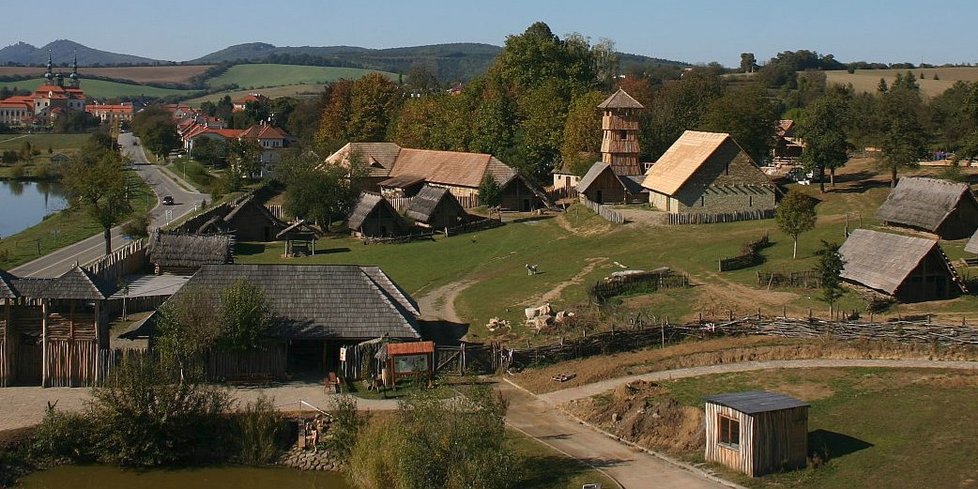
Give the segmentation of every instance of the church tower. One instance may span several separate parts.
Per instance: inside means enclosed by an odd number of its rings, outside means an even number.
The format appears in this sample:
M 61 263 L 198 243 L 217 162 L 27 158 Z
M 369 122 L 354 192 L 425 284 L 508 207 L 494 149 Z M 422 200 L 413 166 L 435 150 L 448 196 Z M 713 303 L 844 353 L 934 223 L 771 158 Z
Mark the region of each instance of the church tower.
M 601 162 L 609 164 L 615 174 L 621 176 L 636 176 L 644 174 L 639 160 L 640 152 L 638 137 L 639 128 L 638 113 L 645 107 L 629 95 L 620 88 L 597 107 L 603 111 L 602 122 Z
M 53 71 L 52 54 L 49 49 L 49 58 L 47 62 L 46 69 L 44 76 L 45 79 L 50 82 L 53 78 L 52 69 Z
M 79 88 L 80 84 L 78 72 L 77 51 L 75 51 L 73 59 L 72 67 L 72 71 L 69 76 L 70 80 L 70 86 L 73 88 Z

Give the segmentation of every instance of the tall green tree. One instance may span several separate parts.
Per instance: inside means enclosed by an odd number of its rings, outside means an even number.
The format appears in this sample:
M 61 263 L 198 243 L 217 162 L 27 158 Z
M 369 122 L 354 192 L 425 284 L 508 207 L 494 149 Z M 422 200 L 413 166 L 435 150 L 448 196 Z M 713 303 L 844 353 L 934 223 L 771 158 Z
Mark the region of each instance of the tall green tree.
M 840 247 L 839 243 L 832 243 L 822 240 L 820 249 L 815 252 L 818 260 L 815 266 L 815 271 L 820 279 L 822 300 L 830 306 L 830 313 L 834 308 L 834 304 L 843 296 L 844 292 L 842 285 L 841 274 L 845 265 L 845 261 L 839 251 Z
M 568 168 L 581 177 L 593 163 L 599 159 L 599 154 L 602 134 L 600 113 L 597 107 L 606 97 L 600 92 L 592 91 L 579 96 L 571 102 L 563 130 L 563 143 L 561 149 L 561 158 L 563 167 Z
M 155 326 L 152 348 L 188 374 L 195 361 L 215 346 L 221 335 L 221 317 L 218 305 L 219 297 L 211 290 L 196 286 L 189 286 L 183 288 L 160 308 L 159 317 Z
M 282 181 L 285 185 L 284 209 L 287 214 L 307 221 L 319 223 L 324 229 L 328 229 L 331 222 L 345 214 L 355 201 L 360 191 L 350 183 L 357 178 L 350 173 L 361 173 L 363 168 L 353 169 L 338 165 L 323 165 L 320 158 L 307 152 L 293 155 L 283 159 L 278 165 L 276 178 Z
M 388 131 L 393 120 L 404 99 L 403 90 L 386 77 L 378 73 L 371 73 L 361 78 L 353 83 L 350 99 L 349 136 L 352 141 L 384 141 L 388 135 Z
M 75 159 L 64 169 L 63 183 L 71 206 L 88 213 L 102 228 L 106 255 L 111 254 L 111 228 L 119 223 L 132 210 L 128 197 L 128 176 L 124 168 L 124 162 L 118 153 L 107 149 L 85 148 L 81 157 Z
M 833 186 L 835 171 L 848 162 L 850 145 L 848 140 L 846 119 L 849 113 L 850 94 L 847 90 L 832 89 L 823 97 L 805 109 L 803 116 L 798 123 L 797 134 L 806 143 L 801 157 L 805 170 L 814 171 L 819 175 L 820 191 L 825 192 L 824 173 L 828 168 Z
M 324 105 L 315 139 L 316 147 L 324 154 L 330 154 L 342 147 L 346 143 L 351 141 L 350 122 L 352 111 L 351 100 L 353 88 L 353 82 L 349 80 L 339 80 L 327 86 Z
M 891 175 L 891 188 L 896 186 L 899 170 L 917 168 L 919 160 L 926 151 L 927 135 L 920 120 L 921 100 L 919 94 L 915 90 L 895 86 L 880 98 L 881 130 L 877 137 L 880 153 L 878 164 L 881 169 L 889 171 Z
M 234 139 L 230 140 L 227 146 L 227 152 L 229 161 L 234 170 L 242 176 L 251 178 L 257 175 L 261 170 L 261 159 L 263 151 L 257 139 L 246 138 L 244 139 Z
M 793 239 L 793 259 L 797 257 L 797 249 L 798 237 L 803 233 L 814 229 L 817 215 L 815 207 L 817 202 L 811 197 L 797 190 L 791 189 L 778 205 L 775 216 L 778 228 Z
M 162 159 L 172 151 L 180 147 L 180 139 L 176 131 L 176 126 L 170 113 L 161 105 L 154 105 L 141 110 L 133 116 L 132 126 L 134 134 L 141 139 L 143 146 Z
M 224 289 L 221 293 L 220 302 L 220 311 L 221 333 L 218 345 L 225 349 L 235 351 L 246 351 L 256 349 L 268 330 L 272 317 L 272 312 L 262 289 L 258 286 L 249 282 L 237 281 Z
M 772 102 L 765 89 L 757 83 L 728 90 L 724 95 L 710 103 L 703 122 L 703 128 L 712 131 L 729 133 L 754 160 L 759 163 L 768 157 L 774 143 L 775 129 L 778 118 L 777 106 Z

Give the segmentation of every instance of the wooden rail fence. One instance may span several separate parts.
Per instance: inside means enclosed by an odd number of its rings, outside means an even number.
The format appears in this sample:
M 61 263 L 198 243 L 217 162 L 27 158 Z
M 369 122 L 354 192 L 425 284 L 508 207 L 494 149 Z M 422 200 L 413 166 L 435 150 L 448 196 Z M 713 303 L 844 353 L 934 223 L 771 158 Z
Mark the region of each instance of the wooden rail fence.
M 579 194 L 579 202 L 603 218 L 615 224 L 625 224 L 625 217 L 620 213 L 607 206 L 591 201 L 583 194 Z
M 756 273 L 758 286 L 763 286 L 769 289 L 773 287 L 818 288 L 821 286 L 821 279 L 817 271 L 811 270 L 806 271 L 780 272 L 760 271 Z
M 640 291 L 645 292 L 654 292 L 661 288 L 684 288 L 690 285 L 688 274 L 675 274 L 671 272 L 645 272 L 615 277 L 598 282 L 589 289 L 589 295 L 592 300 L 599 304 L 603 303 L 608 299 L 612 297 Z
M 673 213 L 667 214 L 667 219 L 669 224 L 677 225 L 694 224 L 707 224 L 754 220 L 769 219 L 774 217 L 775 211 L 772 209 L 768 210 L 741 211 L 730 213 Z

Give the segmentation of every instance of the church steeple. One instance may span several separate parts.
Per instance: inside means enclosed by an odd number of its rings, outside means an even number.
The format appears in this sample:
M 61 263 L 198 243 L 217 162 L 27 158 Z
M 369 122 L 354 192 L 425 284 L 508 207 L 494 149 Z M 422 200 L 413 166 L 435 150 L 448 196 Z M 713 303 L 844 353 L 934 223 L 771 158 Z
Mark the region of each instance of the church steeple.
M 601 148 L 602 162 L 610 164 L 614 173 L 620 176 L 635 176 L 644 174 L 639 160 L 640 152 L 638 137 L 639 128 L 638 121 L 638 111 L 644 109 L 643 105 L 620 88 L 597 107 L 603 111 L 602 124 L 603 135 Z
M 46 67 L 46 71 L 43 77 L 47 80 L 51 80 L 53 77 L 52 68 L 53 70 L 52 54 L 50 50 L 49 51 L 49 56 Z
M 78 63 L 77 60 L 77 50 L 76 50 L 73 57 L 72 70 L 71 74 L 69 76 L 71 80 L 71 86 L 75 88 L 79 87 Z

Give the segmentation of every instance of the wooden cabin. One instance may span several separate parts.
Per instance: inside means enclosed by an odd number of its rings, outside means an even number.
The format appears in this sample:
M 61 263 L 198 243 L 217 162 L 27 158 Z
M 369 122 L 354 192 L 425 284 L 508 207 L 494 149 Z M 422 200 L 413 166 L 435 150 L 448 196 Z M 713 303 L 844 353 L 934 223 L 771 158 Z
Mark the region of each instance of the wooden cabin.
M 863 229 L 857 229 L 851 233 L 839 250 L 845 263 L 841 276 L 846 282 L 884 295 L 893 297 L 902 302 L 917 302 L 951 298 L 966 291 L 964 284 L 936 240 L 874 231 Z
M 404 235 L 410 230 L 409 225 L 397 212 L 388 201 L 378 194 L 367 192 L 362 192 L 347 221 L 347 227 L 358 237 L 387 237 Z
M 232 231 L 237 241 L 252 241 L 265 242 L 274 241 L 277 234 L 286 227 L 286 224 L 271 214 L 265 206 L 257 202 L 253 193 L 239 203 L 221 219 L 226 223 L 226 228 Z
M 113 285 L 104 283 L 78 265 L 54 279 L 19 278 L 0 270 L 0 360 L 0 386 L 33 386 L 56 387 L 90 386 L 100 380 L 99 359 L 109 347 L 109 323 L 105 304 L 114 291 Z
M 775 208 L 777 189 L 751 158 L 729 134 L 695 131 L 685 131 L 647 172 L 642 185 L 650 191 L 649 203 L 656 209 L 675 214 L 718 214 L 739 215 L 743 218 L 772 217 Z
M 808 414 L 810 404 L 792 397 L 770 392 L 753 391 L 715 395 L 705 398 L 705 458 L 707 462 L 717 462 L 752 477 L 805 467 L 807 462 Z
M 358 153 L 367 167 L 368 176 L 365 181 L 369 187 L 379 191 L 392 198 L 410 196 L 411 191 L 422 183 L 447 188 L 465 208 L 475 207 L 479 205 L 478 197 L 480 184 L 487 175 L 494 179 L 500 188 L 502 197 L 500 206 L 502 210 L 519 211 L 530 211 L 546 207 L 549 203 L 545 193 L 522 176 L 514 169 L 490 154 L 403 148 L 394 143 L 349 143 L 325 159 L 325 163 L 347 166 L 351 165 L 350 156 Z
M 286 241 L 285 257 L 290 257 L 302 255 L 315 255 L 315 245 L 318 235 L 317 231 L 303 220 L 299 220 L 286 228 L 276 235 L 276 239 Z
M 182 275 L 191 275 L 204 265 L 233 263 L 233 250 L 232 239 L 229 234 L 219 234 L 201 235 L 156 231 L 150 236 L 147 248 L 149 261 L 153 268 L 155 274 L 168 273 Z
M 647 203 L 649 197 L 648 191 L 641 186 L 642 176 L 616 175 L 610 163 L 596 162 L 581 179 L 576 188 L 577 192 L 584 195 L 593 202 L 601 204 Z
M 889 225 L 899 226 L 928 232 L 949 240 L 968 238 L 978 230 L 978 201 L 968 184 L 937 179 L 918 177 L 903 177 L 890 193 L 877 212 L 877 217 Z
M 468 215 L 452 194 L 445 188 L 426 185 L 412 199 L 405 212 L 406 216 L 414 220 L 416 224 L 429 228 L 440 229 L 455 227 L 468 221 Z
M 215 379 L 258 374 L 284 380 L 287 376 L 323 379 L 328 371 L 340 371 L 340 350 L 367 340 L 382 338 L 398 341 L 416 341 L 422 338 L 416 321 L 420 313 L 416 303 L 378 267 L 350 265 L 209 265 L 201 268 L 171 300 L 196 289 L 210 290 L 217 294 L 240 280 L 261 288 L 272 313 L 272 322 L 260 350 L 253 352 L 212 352 L 205 363 L 208 376 Z M 357 363 L 359 359 L 347 357 L 348 362 Z
M 794 120 L 786 119 L 779 120 L 776 126 L 775 143 L 772 149 L 772 155 L 775 159 L 786 160 L 792 160 L 800 158 L 804 149 L 802 142 L 795 135 L 797 125 Z

